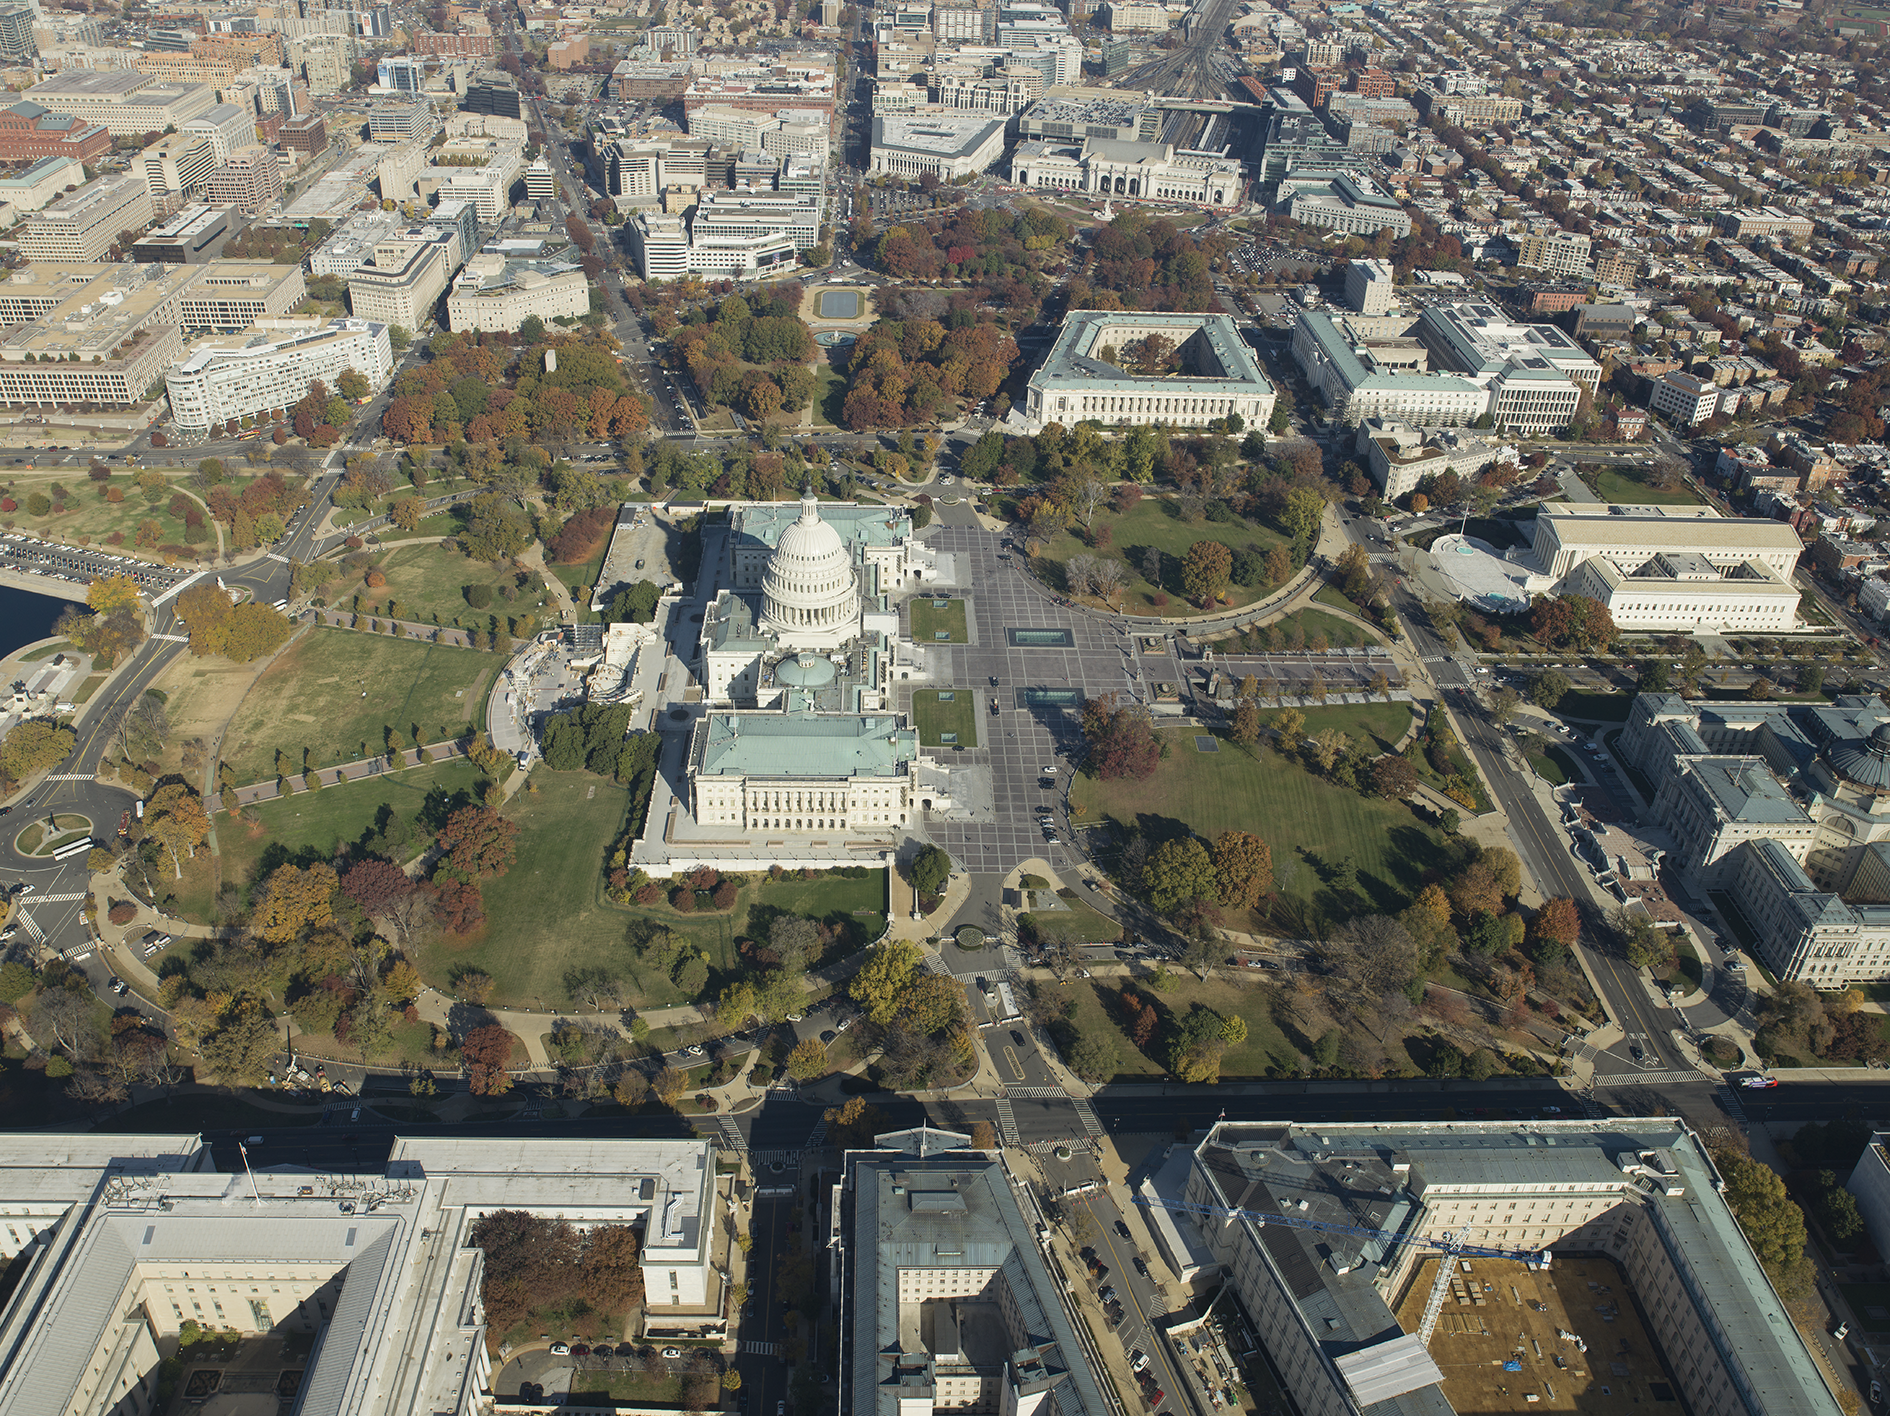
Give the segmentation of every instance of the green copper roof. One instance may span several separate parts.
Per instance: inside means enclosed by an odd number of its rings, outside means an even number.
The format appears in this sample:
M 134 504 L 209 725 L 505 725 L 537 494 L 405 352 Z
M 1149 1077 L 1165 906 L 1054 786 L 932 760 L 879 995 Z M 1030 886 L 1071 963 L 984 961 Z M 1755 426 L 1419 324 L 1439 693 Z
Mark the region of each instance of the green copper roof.
M 692 746 L 698 776 L 795 777 L 824 778 L 897 775 L 902 764 L 917 759 L 917 731 L 899 726 L 896 715 L 834 715 L 758 712 L 711 714 L 698 725 Z

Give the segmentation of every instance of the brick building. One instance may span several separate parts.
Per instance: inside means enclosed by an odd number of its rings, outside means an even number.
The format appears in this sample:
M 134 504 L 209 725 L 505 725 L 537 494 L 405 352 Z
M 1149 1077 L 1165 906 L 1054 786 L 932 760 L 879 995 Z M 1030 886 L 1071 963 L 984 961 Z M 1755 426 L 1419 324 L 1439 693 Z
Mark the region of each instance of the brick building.
M 31 100 L 23 100 L 0 111 L 0 162 L 34 161 L 48 156 L 71 157 L 83 163 L 111 149 L 112 135 L 106 127 L 64 114 L 56 113 Z

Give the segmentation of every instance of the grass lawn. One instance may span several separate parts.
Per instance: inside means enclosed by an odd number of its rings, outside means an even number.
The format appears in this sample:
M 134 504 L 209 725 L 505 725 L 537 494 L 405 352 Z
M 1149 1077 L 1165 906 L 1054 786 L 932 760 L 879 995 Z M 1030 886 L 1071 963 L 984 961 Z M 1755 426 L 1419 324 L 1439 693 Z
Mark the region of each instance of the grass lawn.
M 1313 596 L 1315 601 L 1366 619 L 1372 618 L 1365 608 L 1347 597 L 1337 585 L 1326 585 Z
M 244 809 L 245 823 L 219 817 L 218 836 L 225 881 L 241 886 L 253 881 L 264 861 L 270 870 L 284 858 L 332 859 L 337 842 L 353 843 L 378 830 L 383 806 L 409 823 L 417 820 L 429 795 L 437 790 L 450 797 L 462 791 L 470 794 L 482 773 L 464 758 L 425 766 L 263 803 Z M 429 839 L 425 827 L 415 827 L 408 841 L 412 853 L 417 855 Z
M 1038 938 L 1051 943 L 1076 944 L 1110 943 L 1120 941 L 1123 936 L 1123 927 L 1120 922 L 1097 911 L 1079 900 L 1071 898 L 1064 901 L 1069 907 L 1066 911 L 1031 911 L 1026 917 L 1031 921 Z
M 1572 690 L 1561 699 L 1554 711 L 1557 715 L 1570 718 L 1617 722 L 1624 722 L 1633 696 L 1629 694 Z
M 106 484 L 93 483 L 87 475 L 86 462 L 82 459 L 53 473 L 33 474 L 20 471 L 8 480 L 19 509 L 7 516 L 23 532 L 75 541 L 82 537 L 97 543 L 117 531 L 124 535 L 126 554 L 137 554 L 132 545 L 143 522 L 150 519 L 159 525 L 159 544 L 183 544 L 184 528 L 183 519 L 169 515 L 168 506 L 182 479 L 171 477 L 152 503 L 137 486 L 131 474 L 114 475 Z M 37 492 L 49 495 L 55 483 L 66 489 L 65 510 L 34 517 L 27 507 L 27 497 Z M 215 540 L 205 513 L 207 535 L 197 545 L 214 549 Z M 116 504 L 106 500 L 101 490 L 120 490 L 124 499 Z M 230 483 L 239 490 L 249 479 L 237 478 Z
M 1317 777 L 1274 753 L 1251 755 L 1224 739 L 1217 754 L 1197 753 L 1189 730 L 1164 732 L 1169 753 L 1149 779 L 1105 782 L 1080 774 L 1070 790 L 1080 820 L 1107 818 L 1144 831 L 1156 842 L 1190 831 L 1210 841 L 1227 829 L 1249 830 L 1268 839 L 1286 918 L 1302 928 L 1373 909 L 1391 912 L 1403 906 L 1431 869 L 1448 867 L 1455 850 L 1438 831 L 1419 821 L 1407 806 L 1362 796 Z M 1396 723 L 1408 722 L 1410 713 L 1403 704 L 1321 709 L 1307 715 L 1308 735 L 1330 726 L 1370 735 L 1388 749 Z M 1343 899 L 1326 886 L 1325 877 L 1348 855 L 1357 867 L 1357 896 Z
M 1671 491 L 1661 491 L 1645 485 L 1639 478 L 1639 470 L 1609 467 L 1595 474 L 1589 484 L 1606 502 L 1619 504 L 1678 505 L 1700 505 L 1699 499 L 1684 488 Z
M 1318 641 L 1322 635 L 1327 648 L 1366 647 L 1383 643 L 1381 636 L 1348 620 L 1314 609 L 1301 609 L 1255 629 L 1255 635 L 1271 647 L 1275 630 L 1280 634 L 1282 649 L 1298 644 L 1316 651 L 1320 647 Z
M 968 642 L 968 631 L 964 599 L 948 599 L 945 609 L 937 609 L 935 599 L 929 598 L 915 598 L 910 603 L 911 637 L 915 643 L 949 642 L 962 644 Z M 950 637 L 941 638 L 941 632 Z
M 1302 1069 L 1302 1055 L 1273 1019 L 1268 989 L 1216 979 L 1204 983 L 1189 974 L 1177 973 L 1167 993 L 1157 993 L 1147 987 L 1147 978 L 1137 980 L 1140 995 L 1153 1003 L 1163 1023 L 1151 1048 L 1159 1054 L 1169 1020 L 1185 1014 L 1198 1003 L 1226 1015 L 1239 1015 L 1248 1022 L 1248 1036 L 1243 1042 L 1229 1047 L 1222 1060 L 1222 1078 L 1292 1075 Z M 1118 1025 L 1115 1001 L 1122 980 L 1114 979 L 1074 979 L 1065 984 L 1047 986 L 1053 1000 L 1074 1000 L 1078 1009 L 1070 1021 L 1079 1033 L 1101 1032 L 1114 1038 L 1120 1059 L 1119 1078 L 1128 1079 L 1166 1075 L 1166 1065 L 1140 1052 Z
M 458 551 L 443 550 L 437 542 L 420 542 L 395 547 L 378 563 L 388 582 L 385 587 L 371 592 L 352 584 L 334 603 L 352 605 L 349 596 L 360 589 L 360 611 L 368 614 L 386 614 L 389 602 L 399 605 L 398 618 L 469 628 L 487 629 L 492 616 L 498 615 L 503 626 L 507 619 L 546 615 L 544 594 L 517 587 L 518 576 L 508 567 L 495 571 L 490 563 L 472 560 Z M 476 584 L 492 590 L 492 604 L 485 610 L 474 609 L 466 600 L 465 589 Z M 517 588 L 517 598 L 507 602 L 500 593 L 506 588 Z M 518 633 L 530 632 L 521 626 Z
M 1461 533 L 1475 539 L 1481 540 L 1501 550 L 1526 544 L 1528 538 L 1518 527 L 1515 521 L 1505 518 L 1472 517 L 1461 524 Z M 1444 526 L 1432 528 L 1407 538 L 1410 545 L 1427 551 L 1439 539 L 1445 536 L 1459 534 L 1459 523 L 1454 520 Z
M 222 750 L 241 783 L 273 777 L 277 749 L 287 752 L 298 771 L 305 748 L 322 767 L 385 751 L 384 732 L 391 727 L 411 746 L 416 725 L 427 741 L 440 741 L 484 725 L 487 692 L 504 663 L 496 656 L 471 650 L 335 629 L 309 629 L 262 673 L 234 716 Z
M 20 656 L 20 663 L 43 661 L 61 653 L 72 652 L 74 648 L 68 641 L 58 640 L 52 643 L 43 645 Z
M 955 734 L 950 745 L 973 747 L 978 745 L 976 695 L 970 690 L 927 690 L 914 691 L 911 712 L 923 746 L 945 746 L 944 734 Z
M 574 1402 L 584 1398 L 608 1397 L 613 1400 L 640 1405 L 682 1407 L 682 1377 L 672 1375 L 652 1377 L 640 1372 L 579 1370 L 572 1373 L 569 1387 Z
M 1369 736 L 1379 752 L 1392 751 L 1410 728 L 1414 716 L 1408 704 L 1396 701 L 1363 705 L 1324 707 L 1304 710 L 1306 720 L 1304 732 L 1309 737 L 1329 728 L 1345 732 L 1356 740 L 1361 735 Z M 1268 719 L 1263 709 L 1263 722 Z
M 1149 614 L 1158 590 L 1171 597 L 1163 612 L 1177 617 L 1201 612 L 1187 600 L 1181 585 L 1182 558 L 1195 542 L 1215 539 L 1237 550 L 1251 548 L 1263 554 L 1287 539 L 1269 527 L 1240 521 L 1187 523 L 1179 518 L 1177 503 L 1160 497 L 1146 498 L 1126 515 L 1104 510 L 1095 517 L 1095 527 L 1110 530 L 1109 548 L 1095 552 L 1068 530 L 1057 535 L 1036 560 L 1040 575 L 1059 591 L 1067 589 L 1062 567 L 1076 554 L 1111 555 L 1123 562 L 1129 575 L 1115 605 L 1126 614 Z M 1274 587 L 1229 586 L 1233 606 L 1245 605 L 1266 596 Z M 1145 576 L 1147 553 L 1151 548 L 1163 552 L 1162 585 L 1152 585 Z
M 1552 785 L 1559 786 L 1572 781 L 1582 781 L 1586 779 L 1572 758 L 1560 746 L 1548 745 L 1543 751 L 1529 753 L 1527 759 L 1536 773 Z
M 496 980 L 495 1005 L 572 1006 L 563 981 L 570 970 L 602 966 L 630 982 L 641 1007 L 668 1006 L 688 1001 L 660 968 L 643 964 L 626 946 L 626 931 L 632 919 L 652 919 L 688 938 L 711 961 L 711 992 L 737 967 L 736 940 L 748 933 L 763 935 L 774 912 L 803 915 L 832 924 L 849 923 L 855 946 L 877 936 L 885 924 L 886 886 L 882 871 L 857 880 L 831 875 L 746 884 L 730 911 L 682 915 L 665 906 L 644 909 L 617 907 L 603 896 L 603 854 L 622 830 L 629 793 L 601 779 L 581 772 L 557 773 L 541 768 L 532 775 L 539 791 L 515 795 L 505 814 L 521 826 L 516 861 L 507 875 L 484 886 L 487 925 L 468 939 L 441 938 L 419 948 L 416 963 L 427 980 L 446 988 L 457 973 L 480 970 Z
M 846 376 L 829 362 L 824 356 L 816 358 L 813 367 L 816 382 L 811 405 L 811 419 L 816 426 L 838 426 L 847 384 Z
M 102 673 L 96 673 L 89 676 L 74 693 L 71 700 L 76 705 L 81 705 L 89 701 L 104 684 L 106 675 Z

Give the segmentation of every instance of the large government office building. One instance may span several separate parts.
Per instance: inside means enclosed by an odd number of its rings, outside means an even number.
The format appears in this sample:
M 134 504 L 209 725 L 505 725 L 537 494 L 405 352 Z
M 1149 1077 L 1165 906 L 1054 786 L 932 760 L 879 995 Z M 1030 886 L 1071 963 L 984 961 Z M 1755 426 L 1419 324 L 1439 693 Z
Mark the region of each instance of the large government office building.
M 1273 414 L 1277 395 L 1232 318 L 1224 314 L 1079 311 L 1067 315 L 1052 350 L 1027 382 L 1026 422 L 1039 427 L 1054 422 L 1067 427 L 1090 420 L 1108 427 L 1160 424 L 1196 428 L 1237 414 L 1247 426 L 1264 427 Z M 1149 376 L 1134 373 L 1101 357 L 1106 349 L 1116 354 L 1150 335 L 1162 335 L 1174 344 L 1183 370 L 1177 375 Z
M 1874 697 L 1839 697 L 1832 704 L 1692 702 L 1675 695 L 1642 693 L 1631 705 L 1618 750 L 1655 788 L 1650 822 L 1668 837 L 1666 862 L 1696 892 L 1737 915 L 1761 961 L 1775 975 L 1829 990 L 1890 979 L 1890 710 Z
M 1690 1412 L 1834 1416 L 1839 1408 L 1723 1198 L 1723 1182 L 1704 1143 L 1680 1121 L 1610 1116 L 1604 1121 L 1405 1123 L 1220 1122 L 1197 1148 L 1172 1197 L 1219 1213 L 1169 1215 L 1210 1264 L 1218 1264 L 1253 1321 L 1267 1357 L 1302 1416 L 1452 1416 L 1444 1373 L 1484 1394 L 1501 1382 L 1519 1412 L 1526 1394 L 1543 1403 L 1611 1385 L 1618 1401 L 1669 1376 Z M 1510 1370 L 1479 1377 L 1451 1361 L 1446 1330 L 1426 1344 L 1399 1324 L 1413 1284 L 1429 1285 L 1437 1250 L 1416 1243 L 1388 1244 L 1359 1230 L 1439 1238 L 1461 1235 L 1470 1245 L 1549 1255 L 1549 1273 L 1565 1258 L 1593 1255 L 1619 1267 L 1657 1353 L 1594 1348 L 1584 1361 L 1568 1346 L 1569 1365 L 1590 1367 L 1587 1378 L 1527 1349 Z M 1471 1322 L 1492 1332 L 1515 1298 L 1502 1282 L 1504 1261 L 1479 1257 L 1463 1266 L 1497 1289 Z M 1290 1215 L 1328 1229 L 1264 1223 L 1265 1215 Z
M 639 1232 L 647 1330 L 654 1334 L 704 1327 L 719 1334 L 727 1296 L 713 1241 L 719 1203 L 713 1145 L 687 1140 L 397 1139 L 382 1173 L 337 1176 L 267 1168 L 267 1148 L 251 1147 L 245 1173 L 219 1172 L 199 1137 L 92 1134 L 10 1134 L 0 1146 L 0 1254 L 21 1270 L 0 1322 L 0 1416 L 153 1416 L 159 1409 L 160 1362 L 185 1324 L 235 1333 L 243 1345 L 234 1359 L 244 1376 L 267 1375 L 266 1406 L 308 1416 L 472 1416 L 493 1410 L 492 1363 L 482 1299 L 483 1252 L 468 1243 L 476 1220 L 499 1209 L 560 1218 L 578 1227 L 631 1226 Z M 212 1410 L 262 1409 L 254 1395 Z M 285 1336 L 310 1344 L 291 1358 Z

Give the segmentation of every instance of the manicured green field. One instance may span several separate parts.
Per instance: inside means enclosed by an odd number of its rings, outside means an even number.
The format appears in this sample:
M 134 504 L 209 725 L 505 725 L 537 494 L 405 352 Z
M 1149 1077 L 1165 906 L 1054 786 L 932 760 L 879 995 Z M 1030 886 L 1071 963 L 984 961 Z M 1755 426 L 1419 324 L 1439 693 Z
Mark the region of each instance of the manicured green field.
M 299 770 L 305 748 L 322 767 L 384 752 L 386 729 L 393 728 L 410 747 L 416 725 L 428 742 L 445 740 L 484 725 L 487 691 L 503 664 L 498 656 L 471 650 L 336 629 L 315 628 L 307 631 L 264 671 L 233 716 L 222 751 L 241 783 L 275 776 L 277 750 L 290 754 L 292 770 Z
M 911 636 L 914 642 L 922 644 L 937 642 L 968 643 L 968 632 L 965 603 L 962 599 L 951 599 L 944 610 L 936 609 L 932 598 L 918 598 L 910 602 Z M 938 639 L 940 632 L 949 633 L 949 640 Z
M 946 746 L 975 747 L 978 743 L 976 694 L 969 690 L 929 690 L 915 690 L 912 700 L 912 716 L 923 746 Z M 945 743 L 945 734 L 954 735 L 950 744 Z M 949 700 L 941 701 L 946 693 L 951 695 Z
M 331 860 L 338 844 L 351 844 L 378 830 L 383 807 L 411 826 L 402 855 L 417 855 L 428 845 L 429 831 L 419 820 L 431 794 L 470 801 L 481 774 L 473 764 L 461 758 L 269 801 L 244 809 L 245 823 L 218 817 L 218 838 L 225 882 L 244 887 L 285 859 Z
M 1228 1048 L 1222 1059 L 1222 1078 L 1295 1074 L 1302 1066 L 1302 1055 L 1273 1019 L 1267 990 L 1214 980 L 1204 983 L 1189 974 L 1177 974 L 1167 993 L 1156 993 L 1147 986 L 1146 977 L 1138 981 L 1138 995 L 1152 1002 L 1163 1020 L 1151 1049 L 1159 1053 L 1169 1017 L 1185 1014 L 1198 1002 L 1225 1015 L 1240 1015 L 1248 1024 L 1247 1039 Z M 1106 1034 L 1115 1043 L 1120 1063 L 1117 1075 L 1125 1080 L 1168 1074 L 1164 1061 L 1144 1055 L 1121 1029 L 1115 1000 L 1123 979 L 1103 978 L 1047 986 L 1057 1006 L 1074 1000 L 1077 1009 L 1070 1021 L 1079 1034 Z
M 1403 805 L 1365 796 L 1320 779 L 1278 754 L 1250 755 L 1225 739 L 1214 754 L 1197 752 L 1192 730 L 1164 732 L 1169 754 L 1147 780 L 1101 781 L 1079 774 L 1071 790 L 1072 801 L 1087 821 L 1105 817 L 1140 827 L 1157 841 L 1188 831 L 1210 840 L 1227 829 L 1248 830 L 1268 839 L 1283 901 L 1327 918 L 1342 918 L 1366 908 L 1390 911 L 1403 906 L 1431 868 L 1445 865 L 1453 852 L 1443 836 Z M 1386 750 L 1411 715 L 1402 703 L 1325 709 L 1306 714 L 1308 736 L 1328 727 L 1370 735 Z M 1349 902 L 1335 896 L 1324 876 L 1348 855 L 1357 867 L 1359 898 Z
M 1072 530 L 1061 533 L 1048 544 L 1039 560 L 1050 564 L 1049 582 L 1060 590 L 1066 587 L 1062 568 L 1077 554 L 1112 556 L 1123 562 L 1129 574 L 1123 590 L 1114 603 L 1125 613 L 1147 613 L 1154 609 L 1154 595 L 1159 591 L 1169 596 L 1169 603 L 1161 608 L 1166 615 L 1181 616 L 1202 612 L 1186 600 L 1181 583 L 1181 563 L 1190 547 L 1198 541 L 1219 541 L 1234 549 L 1252 548 L 1263 554 L 1286 539 L 1272 528 L 1256 523 L 1201 521 L 1191 523 L 1181 520 L 1175 503 L 1165 498 L 1146 498 L 1125 516 L 1104 510 L 1095 516 L 1095 528 L 1108 527 L 1111 537 L 1106 550 L 1097 551 L 1084 544 Z M 1277 587 L 1248 587 L 1229 586 L 1236 607 L 1262 598 Z M 1151 584 L 1147 577 L 1149 550 L 1162 551 L 1161 585 Z
M 485 629 L 496 614 L 501 627 L 523 615 L 546 616 L 543 592 L 517 587 L 517 574 L 508 566 L 495 570 L 491 564 L 472 560 L 457 551 L 444 550 L 437 542 L 420 542 L 395 547 L 377 565 L 387 579 L 386 587 L 361 593 L 361 612 L 385 615 L 390 601 L 398 606 L 398 619 Z M 492 602 L 487 609 L 473 609 L 466 597 L 466 588 L 475 584 L 492 590 Z M 516 598 L 507 602 L 502 593 L 508 587 L 515 589 Z M 337 604 L 352 603 L 344 596 Z
M 1645 485 L 1627 472 L 1613 468 L 1596 473 L 1593 479 L 1594 490 L 1607 502 L 1618 504 L 1679 505 L 1700 505 L 1699 498 L 1687 490 L 1661 491 Z
M 1383 643 L 1382 638 L 1374 632 L 1345 619 L 1314 609 L 1302 609 L 1259 627 L 1253 632 L 1266 644 L 1271 645 L 1274 631 L 1279 631 L 1282 649 L 1296 644 L 1316 652 L 1322 647 L 1319 641 L 1323 636 L 1324 648 L 1364 647 Z
M 604 855 L 623 829 L 629 794 L 605 780 L 582 772 L 557 773 L 541 767 L 532 776 L 539 790 L 514 796 L 505 813 L 521 827 L 516 860 L 508 874 L 483 886 L 487 924 L 469 939 L 441 938 L 419 948 L 416 963 L 429 981 L 445 989 L 457 973 L 476 969 L 495 979 L 495 1005 L 561 1008 L 572 1004 L 563 981 L 570 971 L 602 966 L 628 982 L 639 1007 L 662 1007 L 688 1001 L 663 971 L 639 960 L 626 945 L 626 932 L 633 919 L 651 919 L 687 937 L 711 961 L 711 992 L 737 967 L 736 941 L 747 933 L 763 937 L 775 911 L 846 925 L 855 945 L 876 937 L 884 927 L 886 889 L 883 871 L 855 880 L 832 875 L 745 884 L 730 911 L 680 914 L 664 905 L 646 909 L 617 907 L 604 896 Z

